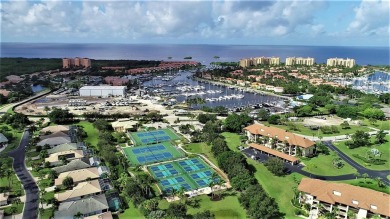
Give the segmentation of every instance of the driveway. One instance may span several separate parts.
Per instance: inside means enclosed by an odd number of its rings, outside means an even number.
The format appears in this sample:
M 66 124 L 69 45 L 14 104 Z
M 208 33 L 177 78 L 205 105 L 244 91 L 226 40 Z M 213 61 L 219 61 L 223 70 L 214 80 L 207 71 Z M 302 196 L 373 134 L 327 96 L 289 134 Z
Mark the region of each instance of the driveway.
M 26 196 L 26 200 L 23 211 L 23 219 L 34 219 L 38 218 L 39 196 L 39 190 L 36 183 L 26 168 L 25 163 L 25 149 L 29 142 L 30 134 L 28 131 L 25 131 L 18 147 L 9 153 L 9 156 L 13 158 L 13 166 L 14 170 L 22 184 L 24 188 Z

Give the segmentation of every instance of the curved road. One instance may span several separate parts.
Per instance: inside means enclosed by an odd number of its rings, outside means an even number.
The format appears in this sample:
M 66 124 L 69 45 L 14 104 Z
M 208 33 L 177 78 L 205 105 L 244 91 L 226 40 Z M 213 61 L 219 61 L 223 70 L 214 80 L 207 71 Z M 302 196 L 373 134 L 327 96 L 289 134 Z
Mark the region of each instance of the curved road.
M 29 131 L 25 131 L 18 147 L 9 153 L 9 156 L 13 158 L 13 168 L 24 188 L 26 196 L 26 200 L 23 211 L 23 219 L 34 219 L 38 218 L 39 196 L 39 190 L 36 183 L 28 171 L 25 165 L 25 149 L 28 144 L 30 135 Z
M 390 180 L 386 178 L 389 174 L 390 176 L 390 170 L 380 170 L 382 171 L 372 170 L 368 169 L 362 166 L 349 157 L 336 147 L 329 141 L 324 141 L 323 143 L 331 150 L 337 152 L 340 158 L 341 158 L 347 163 L 353 167 L 357 170 L 359 174 L 367 174 L 371 177 L 369 178 L 374 178 L 380 177 L 382 180 L 385 185 L 390 186 Z
M 378 177 L 382 178 L 382 182 L 388 186 L 390 186 L 390 182 L 387 178 L 388 175 L 390 175 L 390 170 L 386 170 L 380 171 L 370 170 L 364 167 L 357 163 L 346 155 L 336 147 L 329 141 L 324 141 L 324 144 L 331 150 L 336 151 L 343 160 L 357 170 L 358 174 L 367 174 L 374 179 Z M 356 179 L 356 176 L 353 174 L 349 174 L 334 176 L 329 176 L 313 174 L 302 169 L 304 166 L 299 164 L 297 165 L 292 165 L 288 163 L 285 163 L 285 166 L 289 172 L 296 172 L 302 175 L 312 178 L 324 180 L 334 181 L 338 181 Z M 257 153 L 256 155 L 255 149 L 247 148 L 241 151 L 249 158 L 253 156 L 259 158 L 260 162 L 264 162 L 268 159 L 268 155 Z

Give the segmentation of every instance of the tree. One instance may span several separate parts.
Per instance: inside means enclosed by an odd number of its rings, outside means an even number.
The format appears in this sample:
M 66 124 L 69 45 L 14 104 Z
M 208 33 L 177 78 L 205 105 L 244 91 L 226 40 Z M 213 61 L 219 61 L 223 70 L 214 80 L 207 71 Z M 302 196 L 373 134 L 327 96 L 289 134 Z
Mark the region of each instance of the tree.
M 367 173 L 363 173 L 362 176 L 363 177 L 365 182 L 366 182 L 366 179 L 370 177 L 369 176 Z
M 63 186 L 64 186 L 69 189 L 72 188 L 74 183 L 73 178 L 68 176 L 67 178 L 66 176 L 62 182 Z
M 204 124 L 209 121 L 216 121 L 217 119 L 216 115 L 214 114 L 202 114 L 202 113 L 198 115 L 198 120 L 199 122 Z
M 264 109 L 260 109 L 257 114 L 257 116 L 258 120 L 262 121 L 266 121 L 270 116 L 270 112 Z
M 384 185 L 381 177 L 376 177 L 375 180 L 377 183 L 378 187 L 383 187 Z
M 58 177 L 58 173 L 55 171 L 51 169 L 48 174 L 48 179 L 53 180 L 57 178 Z
M 166 211 L 166 215 L 170 218 L 182 219 L 187 218 L 187 208 L 185 204 L 181 203 L 171 203 Z
M 264 164 L 270 172 L 277 176 L 281 176 L 285 174 L 285 167 L 284 163 L 281 159 L 274 157 L 270 157 Z
M 386 142 L 386 132 L 385 134 L 384 130 L 380 130 L 379 132 L 378 130 L 376 137 L 376 141 L 374 141 L 378 144 L 382 144 Z
M 299 116 L 307 116 L 311 115 L 311 114 L 313 110 L 313 108 L 309 105 L 305 105 L 301 107 L 297 110 L 298 117 Z
M 110 131 L 112 128 L 111 124 L 106 120 L 102 119 L 97 119 L 99 120 L 96 120 L 93 124 L 94 127 L 100 131 Z
M 14 215 L 17 211 L 17 207 L 15 206 L 11 206 L 9 212 L 10 210 L 10 212 L 13 216 L 14 219 L 15 217 L 15 215 Z
M 373 108 L 367 108 L 362 112 L 360 113 L 365 117 L 369 119 L 384 120 L 386 118 L 384 113 L 381 109 Z
M 267 119 L 268 123 L 276 125 L 280 123 L 280 116 L 278 115 L 272 115 Z
M 211 150 L 214 156 L 217 156 L 222 153 L 226 151 L 229 151 L 229 149 L 226 143 L 225 139 L 221 138 L 222 137 L 218 137 L 214 139 L 211 144 L 212 145 Z
M 63 124 L 68 122 L 73 121 L 73 119 L 74 115 L 67 110 L 56 108 L 55 107 L 48 115 L 48 116 L 51 122 L 58 124 Z
M 75 219 L 82 219 L 83 218 L 83 214 L 81 212 L 77 212 L 73 217 Z
M 225 121 L 225 126 L 228 131 L 234 132 L 238 133 L 242 131 L 243 127 L 244 127 L 248 124 L 254 120 L 251 117 L 244 113 L 243 113 L 239 115 L 234 113 L 229 115 L 228 116 Z
M 346 121 L 345 121 L 339 125 L 342 127 L 340 128 L 345 129 L 350 129 L 350 126 L 348 122 Z
M 358 115 L 359 109 L 356 107 L 345 105 L 341 105 L 336 109 L 336 113 L 339 117 L 343 118 L 347 118 L 356 119 Z
M 363 146 L 368 146 L 370 143 L 369 134 L 361 130 L 357 130 L 352 136 L 351 135 L 352 141 L 349 141 L 346 143 L 348 147 L 352 149 L 355 148 Z
M 389 104 L 390 104 L 390 93 L 383 93 L 385 94 L 381 94 L 379 97 L 379 99 L 382 103 Z

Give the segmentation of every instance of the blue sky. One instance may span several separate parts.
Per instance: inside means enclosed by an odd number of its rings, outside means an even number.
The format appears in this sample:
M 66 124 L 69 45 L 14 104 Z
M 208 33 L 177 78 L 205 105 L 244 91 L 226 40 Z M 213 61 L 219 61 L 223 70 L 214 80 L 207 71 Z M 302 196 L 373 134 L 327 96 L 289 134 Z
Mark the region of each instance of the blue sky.
M 356 46 L 389 46 L 389 0 L 345 1 L 322 1 L 318 0 L 308 1 L 304 0 L 290 1 L 201 1 L 99 1 L 84 0 L 76 1 L 31 1 L 16 0 L 0 2 L 1 23 L 1 42 L 32 42 L 41 43 L 50 42 L 73 43 L 139 43 L 198 44 L 273 45 L 315 45 Z

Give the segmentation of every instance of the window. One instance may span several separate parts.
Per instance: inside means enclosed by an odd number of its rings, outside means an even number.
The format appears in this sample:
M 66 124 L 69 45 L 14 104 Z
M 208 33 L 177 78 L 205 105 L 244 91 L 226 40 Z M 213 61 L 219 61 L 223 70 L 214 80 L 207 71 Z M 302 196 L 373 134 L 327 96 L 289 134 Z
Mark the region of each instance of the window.
M 371 207 L 370 205 L 371 209 L 377 210 L 377 206 L 375 205 L 371 205 Z
M 341 193 L 337 191 L 335 191 L 334 189 L 333 194 L 337 196 L 341 196 Z
M 358 201 L 354 200 L 352 200 L 352 203 L 356 205 L 360 204 L 359 203 Z

